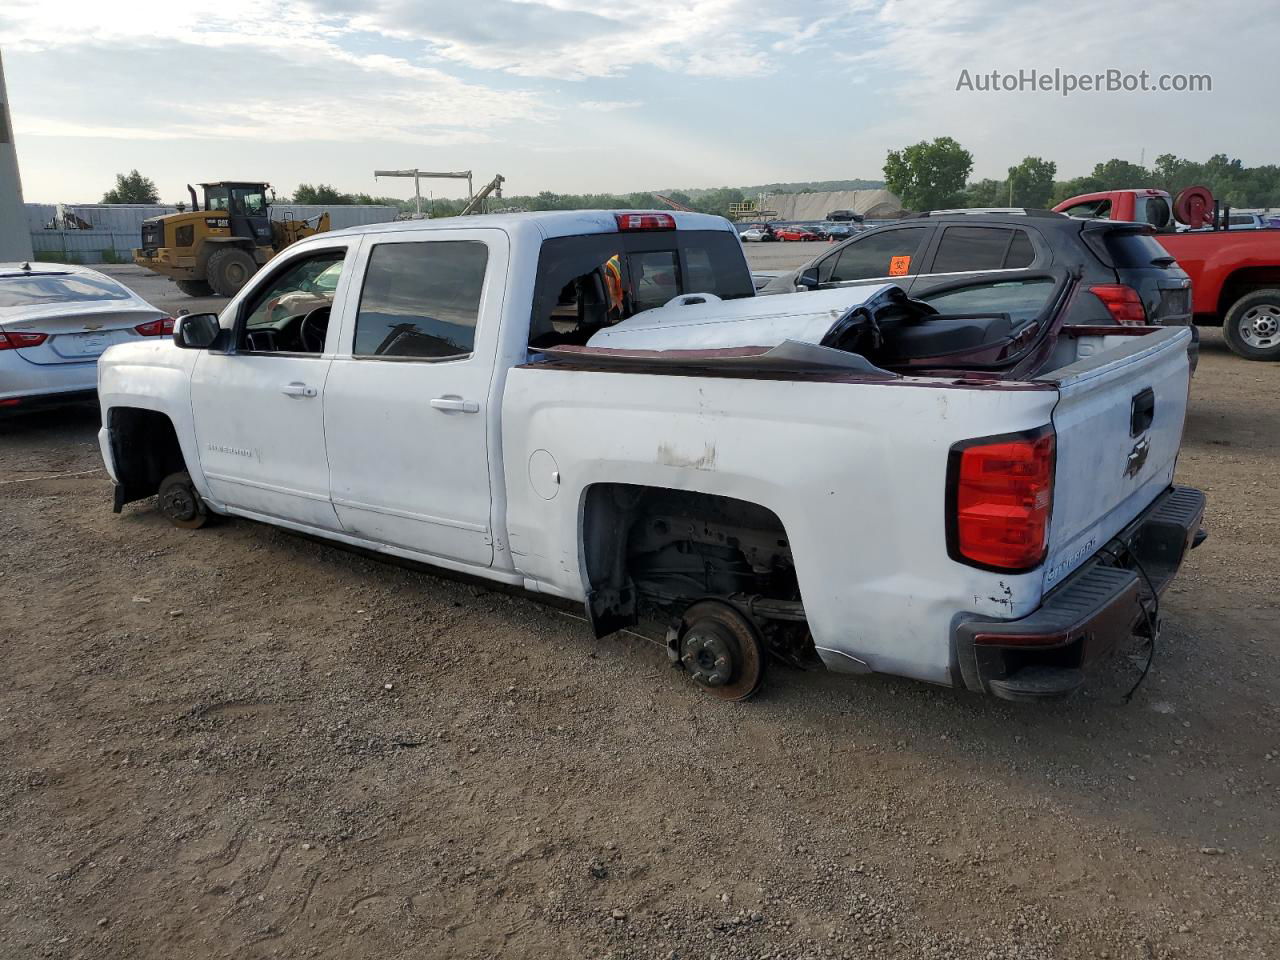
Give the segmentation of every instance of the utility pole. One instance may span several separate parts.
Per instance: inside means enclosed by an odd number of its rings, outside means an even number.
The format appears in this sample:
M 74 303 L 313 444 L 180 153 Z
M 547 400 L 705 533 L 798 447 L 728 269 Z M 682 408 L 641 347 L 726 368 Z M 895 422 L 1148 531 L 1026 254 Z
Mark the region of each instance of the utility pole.
M 5 87 L 2 62 L 0 62 L 0 261 L 29 261 L 33 255 L 30 227 L 28 223 L 22 195 L 16 151 L 13 139 L 11 118 Z

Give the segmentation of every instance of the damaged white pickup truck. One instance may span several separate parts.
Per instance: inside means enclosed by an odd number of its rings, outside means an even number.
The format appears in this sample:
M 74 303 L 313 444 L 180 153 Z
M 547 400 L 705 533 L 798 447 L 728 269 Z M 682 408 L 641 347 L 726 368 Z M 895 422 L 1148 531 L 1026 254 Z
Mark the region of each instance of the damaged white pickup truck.
M 1060 696 L 1082 685 L 1087 670 L 1134 630 L 1156 637 L 1159 596 L 1200 534 L 1204 495 L 1171 485 L 1188 398 L 1187 328 L 1062 325 L 1079 283 L 1070 271 L 1007 271 L 934 289 L 920 302 L 887 285 L 756 298 L 738 240 L 725 220 L 696 214 L 572 212 L 385 224 L 317 235 L 276 256 L 220 313 L 181 317 L 172 342 L 113 346 L 99 362 L 103 457 L 116 486 L 115 506 L 159 494 L 160 510 L 179 526 L 199 526 L 210 513 L 236 515 L 584 603 L 599 636 L 655 614 L 668 622 L 669 655 L 706 689 L 735 700 L 758 690 L 768 656 L 848 673 L 886 672 L 1020 700 Z

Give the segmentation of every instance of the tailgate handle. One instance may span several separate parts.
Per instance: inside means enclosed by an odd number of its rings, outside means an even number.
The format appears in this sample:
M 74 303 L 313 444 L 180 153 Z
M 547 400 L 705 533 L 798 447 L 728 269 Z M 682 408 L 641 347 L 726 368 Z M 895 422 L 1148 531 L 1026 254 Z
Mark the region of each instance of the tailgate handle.
M 1148 387 L 1133 396 L 1131 403 L 1131 413 L 1130 434 L 1134 437 L 1139 436 L 1151 427 L 1154 419 L 1155 400 L 1153 388 Z

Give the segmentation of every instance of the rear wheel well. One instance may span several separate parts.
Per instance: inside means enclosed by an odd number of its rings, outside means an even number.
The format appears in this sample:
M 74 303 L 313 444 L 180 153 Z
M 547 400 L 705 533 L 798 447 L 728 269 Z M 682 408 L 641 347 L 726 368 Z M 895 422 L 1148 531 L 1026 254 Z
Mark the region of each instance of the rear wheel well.
M 1226 314 L 1239 299 L 1257 290 L 1268 288 L 1280 287 L 1280 267 L 1257 267 L 1234 271 L 1223 284 L 1218 299 L 1216 320 L 1220 322 L 1225 319 Z
M 812 644 L 805 623 L 789 538 L 780 517 L 760 504 L 719 495 L 624 484 L 597 484 L 586 490 L 582 534 L 588 610 L 599 635 L 636 622 L 642 616 L 677 615 L 694 602 L 713 597 L 728 600 L 757 620 L 774 650 L 797 662 L 811 660 Z
M 117 479 L 116 509 L 127 503 L 155 495 L 158 491 L 162 480 L 168 475 L 186 470 L 185 462 L 173 423 L 167 415 L 152 410 L 128 407 L 110 408 L 107 421 L 109 430 L 112 459 Z

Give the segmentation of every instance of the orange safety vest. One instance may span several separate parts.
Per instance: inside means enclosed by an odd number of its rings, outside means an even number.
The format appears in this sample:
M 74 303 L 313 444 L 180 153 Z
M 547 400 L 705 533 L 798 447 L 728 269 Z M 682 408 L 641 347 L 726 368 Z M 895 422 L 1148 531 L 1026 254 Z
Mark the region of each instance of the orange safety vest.
M 604 274 L 605 283 L 610 299 L 609 308 L 621 311 L 623 307 L 623 285 L 619 255 L 613 255 L 602 267 Z

